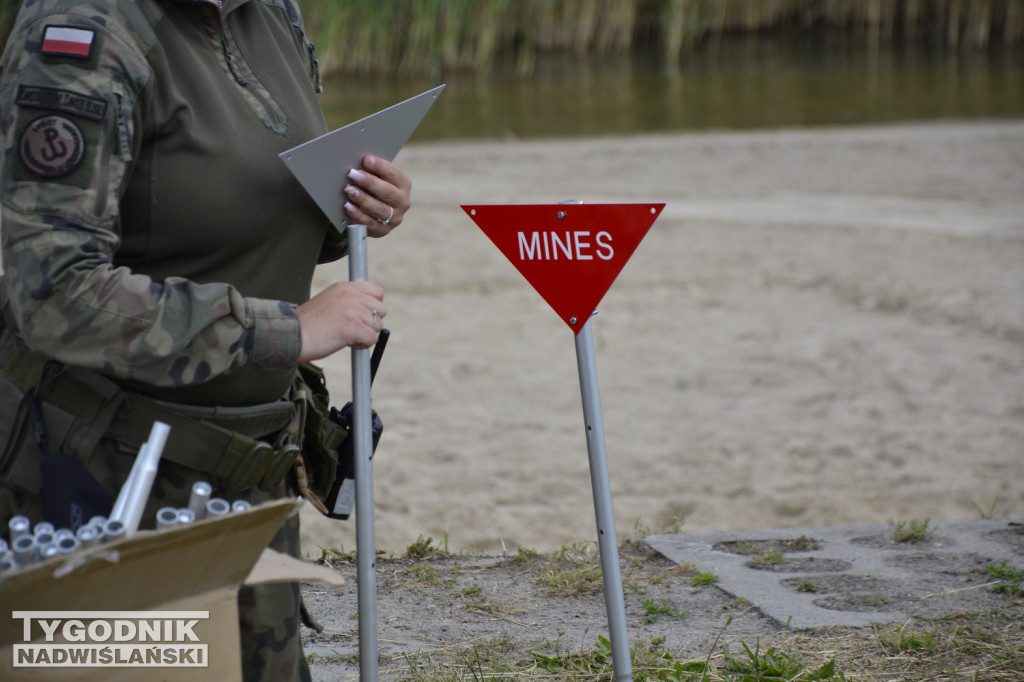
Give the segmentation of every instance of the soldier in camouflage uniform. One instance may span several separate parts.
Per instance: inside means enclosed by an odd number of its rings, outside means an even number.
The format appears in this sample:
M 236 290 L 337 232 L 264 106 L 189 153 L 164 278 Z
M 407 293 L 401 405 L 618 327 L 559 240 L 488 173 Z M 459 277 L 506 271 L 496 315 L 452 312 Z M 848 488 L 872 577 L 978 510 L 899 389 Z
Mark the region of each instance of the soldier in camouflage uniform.
M 20 512 L 37 521 L 54 496 L 40 471 L 43 443 L 33 443 L 29 404 L 38 401 L 49 449 L 67 454 L 99 487 L 99 497 L 116 495 L 154 418 L 170 422 L 171 432 L 143 524 L 160 506 L 185 504 L 193 481 L 209 480 L 218 494 L 257 501 L 296 494 L 295 463 L 312 406 L 307 391 L 323 388 L 296 381 L 298 366 L 346 347 L 368 347 L 375 342 L 386 311 L 381 288 L 371 283 L 338 282 L 309 299 L 314 265 L 344 256 L 346 244 L 275 156 L 326 131 L 315 93 L 319 90 L 318 64 L 294 0 L 24 0 L 0 64 L 0 117 L 3 281 L 0 290 L 0 522 Z M 297 584 L 243 589 L 239 599 L 245 679 L 287 680 L 309 678 L 299 640 L 300 596 Z M 368 224 L 371 236 L 382 236 L 400 223 L 410 205 L 410 181 L 397 166 L 369 156 L 339 195 L 353 221 Z M 290 521 L 271 545 L 298 554 L 297 519 Z

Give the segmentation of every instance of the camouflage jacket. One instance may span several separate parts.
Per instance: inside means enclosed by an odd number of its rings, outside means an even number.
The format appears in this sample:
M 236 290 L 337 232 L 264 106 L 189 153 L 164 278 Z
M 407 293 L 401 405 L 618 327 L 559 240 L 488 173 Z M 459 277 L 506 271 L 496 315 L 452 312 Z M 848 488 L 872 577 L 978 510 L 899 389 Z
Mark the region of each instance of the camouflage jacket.
M 295 306 L 308 298 L 314 267 L 327 249 L 340 256 L 343 244 L 328 244 L 328 222 L 275 155 L 326 131 L 317 97 L 318 65 L 293 0 L 208 0 L 27 0 L 21 9 L 0 64 L 2 249 L 6 288 L 14 321 L 26 343 L 37 352 L 71 365 L 99 370 L 126 385 L 178 403 L 238 405 L 273 401 L 284 394 L 294 374 L 301 343 Z

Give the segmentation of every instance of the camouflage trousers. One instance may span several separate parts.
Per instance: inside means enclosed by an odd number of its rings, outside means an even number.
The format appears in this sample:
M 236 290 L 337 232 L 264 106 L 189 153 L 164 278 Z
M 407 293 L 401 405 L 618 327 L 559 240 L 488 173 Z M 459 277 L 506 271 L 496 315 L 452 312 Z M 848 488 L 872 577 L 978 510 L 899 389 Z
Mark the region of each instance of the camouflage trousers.
M 306 681 L 311 679 L 300 638 L 302 619 L 301 591 L 297 582 L 242 587 L 239 591 L 238 606 L 243 680 L 250 682 Z M 142 522 L 142 527 L 154 528 L 156 511 L 163 506 L 187 507 L 193 483 L 204 479 L 214 486 L 214 496 L 223 496 L 217 481 L 202 473 L 162 460 Z M 116 443 L 104 439 L 83 464 L 91 475 L 115 498 L 131 469 L 136 453 L 122 451 Z M 41 496 L 29 495 L 0 483 L 0 522 L 5 529 L 12 515 L 23 514 L 35 522 L 42 519 Z M 299 517 L 289 518 L 268 545 L 275 550 L 299 557 Z M 254 504 L 293 495 L 294 486 L 287 482 L 270 492 L 254 489 L 230 495 L 229 500 L 246 499 Z

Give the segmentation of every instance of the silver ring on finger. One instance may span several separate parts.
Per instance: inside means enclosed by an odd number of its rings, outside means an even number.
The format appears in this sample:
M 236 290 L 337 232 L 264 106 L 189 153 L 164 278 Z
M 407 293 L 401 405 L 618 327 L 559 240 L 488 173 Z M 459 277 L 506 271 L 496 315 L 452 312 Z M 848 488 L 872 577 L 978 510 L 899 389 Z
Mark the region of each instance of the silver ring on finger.
M 386 219 L 378 219 L 379 222 L 384 225 L 390 225 L 390 222 L 394 216 L 395 210 L 393 206 L 389 206 L 390 212 Z
M 377 323 L 380 318 L 379 311 L 375 309 L 371 311 L 372 315 L 370 326 L 371 328 L 375 328 Z

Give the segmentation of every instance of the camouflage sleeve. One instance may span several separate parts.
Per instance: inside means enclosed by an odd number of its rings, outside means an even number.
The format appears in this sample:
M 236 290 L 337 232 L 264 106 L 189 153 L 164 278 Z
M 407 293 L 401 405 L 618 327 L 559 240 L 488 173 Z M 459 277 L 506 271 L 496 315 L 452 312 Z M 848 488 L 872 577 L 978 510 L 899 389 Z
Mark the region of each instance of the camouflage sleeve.
M 138 146 L 136 101 L 150 74 L 144 55 L 153 36 L 142 29 L 151 24 L 138 3 L 108 3 L 119 10 L 141 16 L 100 16 L 97 7 L 107 3 L 59 3 L 55 0 L 40 0 L 23 9 L 0 63 L 0 169 L 3 267 L 12 311 L 26 342 L 39 352 L 70 364 L 98 369 L 116 377 L 161 386 L 194 385 L 247 365 L 283 370 L 296 364 L 302 342 L 294 304 L 244 297 L 230 285 L 170 279 L 158 282 L 113 263 L 120 241 L 118 206 L 121 189 Z M 71 8 L 55 13 L 55 4 Z

